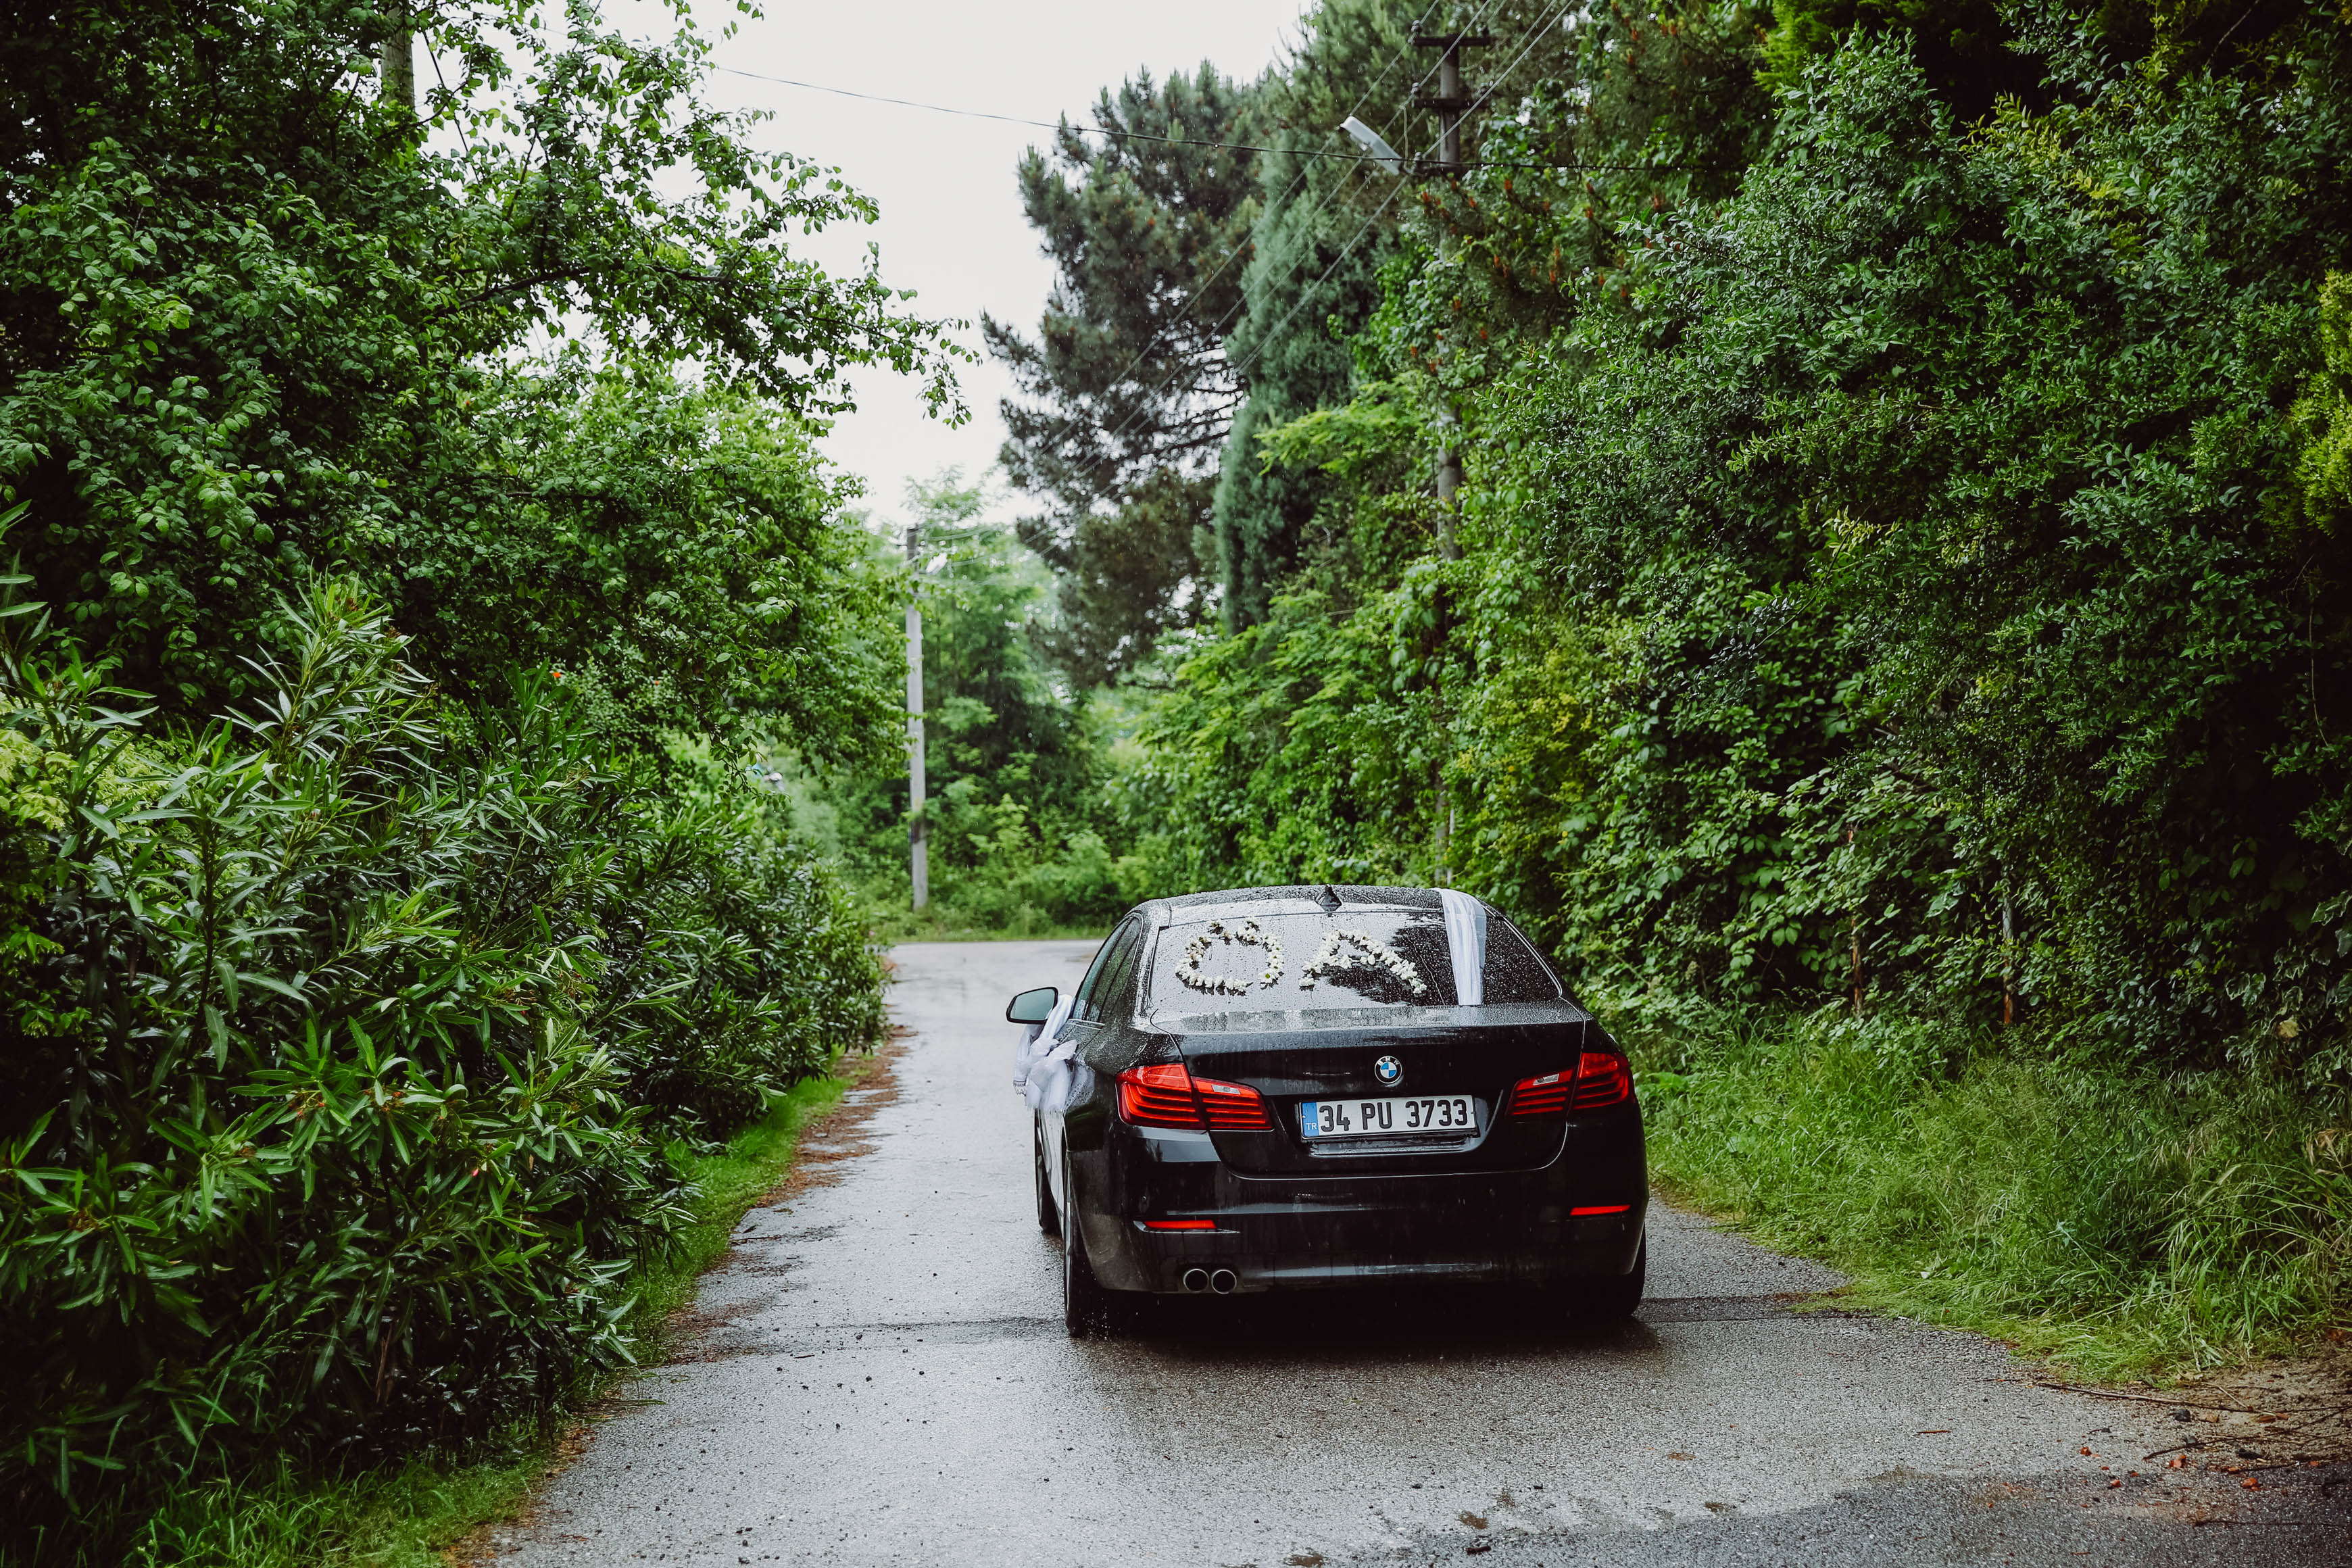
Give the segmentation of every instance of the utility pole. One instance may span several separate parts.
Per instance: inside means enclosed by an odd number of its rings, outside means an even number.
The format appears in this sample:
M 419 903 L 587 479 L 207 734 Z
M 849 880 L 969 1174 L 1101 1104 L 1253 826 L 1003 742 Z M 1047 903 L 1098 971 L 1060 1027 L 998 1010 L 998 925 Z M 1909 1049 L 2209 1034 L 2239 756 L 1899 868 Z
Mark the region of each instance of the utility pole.
M 1429 169 L 1440 177 L 1452 182 L 1462 172 L 1461 126 L 1482 100 L 1465 90 L 1461 76 L 1460 55 L 1462 48 L 1492 45 L 1493 35 L 1450 33 L 1415 36 L 1412 41 L 1416 47 L 1439 49 L 1436 94 L 1416 97 L 1415 105 L 1437 111 L 1441 126 L 1437 154 Z M 1461 559 L 1455 524 L 1460 482 L 1460 455 L 1454 433 L 1459 419 L 1450 402 L 1440 412 L 1440 423 L 1447 433 L 1438 456 L 1437 485 L 1440 553 L 1448 562 Z M 1441 260 L 1448 254 L 1447 236 L 1441 226 L 1438 241 Z
M 1451 184 L 1462 173 L 1461 126 L 1481 100 L 1465 90 L 1460 72 L 1461 49 L 1493 44 L 1494 37 L 1486 34 L 1449 33 L 1414 36 L 1414 47 L 1439 49 L 1436 94 L 1417 96 L 1415 105 L 1437 111 L 1441 126 L 1437 154 L 1428 171 Z M 1438 455 L 1436 481 L 1440 554 L 1449 563 L 1462 558 L 1456 526 L 1461 472 L 1457 414 L 1449 398 L 1439 409 L 1439 422 L 1444 436 Z M 1433 882 L 1442 887 L 1451 886 L 1450 851 L 1456 814 L 1443 757 L 1438 763 Z M 1448 257 L 1446 230 L 1441 226 L 1438 237 L 1440 260 Z M 1441 602 L 1439 609 L 1440 635 L 1445 634 L 1448 617 Z M 1440 692 L 1441 727 L 1450 736 L 1450 721 L 1444 718 L 1444 698 Z
M 911 591 L 906 613 L 907 658 L 908 663 L 906 691 L 909 755 L 909 841 L 912 908 L 919 912 L 928 904 L 928 864 L 926 815 L 925 811 L 927 788 L 923 711 L 922 622 L 919 596 Z M 904 533 L 906 556 L 910 568 L 916 567 L 919 557 L 919 527 L 908 525 Z
M 402 6 L 402 25 L 382 42 L 379 62 L 380 102 L 400 108 L 413 119 L 415 114 L 415 100 L 413 33 L 407 26 L 406 6 Z

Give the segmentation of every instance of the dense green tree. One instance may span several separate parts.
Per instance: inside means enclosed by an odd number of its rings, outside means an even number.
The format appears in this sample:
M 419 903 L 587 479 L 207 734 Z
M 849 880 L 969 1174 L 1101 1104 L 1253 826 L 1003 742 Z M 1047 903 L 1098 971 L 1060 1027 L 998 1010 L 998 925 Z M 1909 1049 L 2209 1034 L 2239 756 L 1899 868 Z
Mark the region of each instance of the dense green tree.
M 1012 369 L 1024 399 L 1006 400 L 1004 466 L 1018 487 L 1052 503 L 1052 511 L 1023 521 L 1020 536 L 1062 575 L 1063 626 L 1050 647 L 1059 661 L 1081 679 L 1096 680 L 1130 669 L 1165 630 L 1199 622 L 1212 591 L 1194 539 L 1205 528 L 1213 458 L 1245 384 L 1225 352 L 1223 335 L 1237 310 L 1258 209 L 1256 142 L 1262 129 L 1255 89 L 1232 82 L 1206 65 L 1158 84 L 1145 72 L 1100 95 L 1088 130 L 1065 123 L 1049 154 L 1032 149 L 1018 169 L 1024 207 L 1057 275 L 1035 340 L 1000 321 L 983 323 L 991 347 Z
M 593 369 L 575 352 L 547 364 L 485 372 L 457 450 L 444 449 L 430 501 L 371 542 L 367 559 L 388 584 L 399 624 L 434 655 L 432 668 L 451 686 L 468 690 L 507 670 L 551 665 L 565 670 L 598 722 L 646 740 L 661 728 L 709 729 L 783 742 L 820 760 L 872 753 L 884 743 L 898 663 L 892 581 L 841 513 L 845 487 L 817 461 L 808 430 L 744 388 L 681 384 L 664 372 Z
M 1107 145 L 1065 132 L 1055 171 L 1035 153 L 1024 166 L 1024 205 L 1057 262 L 1061 284 L 1035 344 L 993 323 L 992 338 L 1044 406 L 1009 405 L 1008 469 L 1024 489 L 1055 496 L 1061 514 L 1025 525 L 1024 536 L 1059 574 L 1064 623 L 1048 646 L 1082 679 L 1131 672 L 1161 627 L 1197 619 L 1205 603 L 1202 542 L 1212 521 L 1225 621 L 1242 626 L 1263 617 L 1284 576 L 1346 535 L 1347 498 L 1314 468 L 1265 463 L 1263 440 L 1287 423 L 1346 403 L 1368 377 L 1364 344 L 1348 342 L 1387 304 L 1368 379 L 1412 382 L 1433 425 L 1447 396 L 1494 379 L 1519 334 L 1539 339 L 1574 308 L 1566 280 L 1619 256 L 1624 218 L 1733 189 L 1769 119 L 1755 38 L 1765 14 L 1736 5 L 1593 16 L 1563 33 L 1556 8 L 1508 0 L 1453 11 L 1408 0 L 1335 0 L 1316 9 L 1293 55 L 1224 116 L 1207 83 L 1175 79 L 1157 101 L 1144 78 L 1097 106 Z M 1486 29 L 1498 40 L 1465 61 L 1484 104 L 1465 136 L 1478 174 L 1444 184 L 1425 178 L 1437 129 L 1426 99 L 1436 58 L 1412 43 L 1418 31 Z M 1369 160 L 1339 126 L 1354 115 L 1416 161 L 1406 179 Z M 1249 157 L 1122 139 L 1147 127 L 1162 135 L 1261 140 L 1269 151 Z M 1383 293 L 1380 268 L 1401 239 L 1416 250 L 1410 287 Z M 1201 215 L 1215 215 L 1222 239 L 1200 245 Z
M 1111 512 L 1084 514 L 1074 521 L 1066 543 L 1054 538 L 1040 519 L 1023 519 L 1016 535 L 1055 571 L 1055 616 L 1033 627 L 1032 641 L 1054 667 L 1083 684 L 1145 679 L 1156 649 L 1170 633 L 1197 627 L 1209 619 L 1218 595 L 1211 510 L 1215 486 L 1213 478 L 1171 466 L 1146 471 L 1134 479 Z
M 1190 663 L 1158 729 L 1179 814 L 1203 826 L 1167 855 L 1179 880 L 1291 879 L 1361 868 L 1428 874 L 1451 806 L 1450 866 L 1521 910 L 1594 983 L 1655 994 L 1758 998 L 1845 994 L 1984 1022 L 2000 1016 L 2004 986 L 2043 1037 L 2171 1062 L 2280 1063 L 2318 1079 L 2352 1071 L 2342 932 L 2352 904 L 2352 767 L 2340 701 L 2352 686 L 2352 616 L 2342 535 L 2344 191 L 2352 91 L 2341 27 L 2315 18 L 2242 71 L 2154 74 L 2114 58 L 2094 18 L 2042 38 L 2070 100 L 1972 129 L 1900 40 L 1852 40 L 1782 99 L 1767 153 L 1727 198 L 1625 216 L 1615 265 L 1571 277 L 1556 335 L 1496 360 L 1472 399 L 1465 563 L 1402 556 L 1343 595 L 1312 574 L 1295 578 L 1261 626 Z M 1421 400 L 1381 387 L 1272 434 L 1269 456 L 1360 486 L 1360 519 L 1392 509 Z M 1397 264 L 1391 300 L 1420 284 Z
M 2046 102 L 2041 62 L 2013 47 L 2019 37 L 2012 16 L 2015 7 L 1987 0 L 1773 0 L 1771 32 L 1765 44 L 1767 83 L 1779 89 L 1796 86 L 1810 63 L 1832 54 L 1849 37 L 1894 37 L 1906 42 L 1925 79 L 1962 121 L 1982 118 L 2002 96 Z
M 629 387 L 690 361 L 715 382 L 766 398 L 782 420 L 844 406 L 843 370 L 875 361 L 932 372 L 934 397 L 950 396 L 929 333 L 872 274 L 838 280 L 787 251 L 791 229 L 871 217 L 872 207 L 822 168 L 750 149 L 746 123 L 694 100 L 703 46 L 690 34 L 660 47 L 626 43 L 579 7 L 551 34 L 501 3 L 444 5 L 413 18 L 440 72 L 421 120 L 377 100 L 365 70 L 391 23 L 386 11 L 337 0 L 255 9 L 220 0 L 129 7 L 64 0 L 0 43 L 0 187 L 10 211 L 0 230 L 0 487 L 32 508 L 14 542 L 80 642 L 177 711 L 203 713 L 254 679 L 238 657 L 306 573 L 356 569 L 385 597 L 495 598 L 528 566 L 478 534 L 490 520 L 443 497 L 506 484 L 549 449 L 520 433 L 525 405 L 577 394 L 576 380 L 530 390 L 514 358 L 541 333 L 581 335 Z M 619 584 L 607 557 L 541 584 L 596 591 L 530 619 L 567 632 L 508 654 L 577 658 L 582 628 L 609 619 Z M 604 524 L 642 529 L 624 548 L 634 563 L 651 561 L 678 531 L 773 532 L 781 524 L 722 517 L 686 507 L 604 509 Z M 466 681 L 467 651 L 426 635 L 415 655 L 435 674 Z M 667 661 L 666 647 L 618 647 L 645 618 L 624 616 L 607 635 L 612 663 Z M 742 658 L 737 700 L 773 665 Z M 529 68 L 516 71 L 492 38 L 512 40 Z M 760 640 L 755 598 L 738 645 Z M 680 715 L 711 710 L 707 689 Z
M 1088 782 L 1087 753 L 1066 682 L 1055 679 L 1030 640 L 1033 625 L 1045 608 L 1046 577 L 1002 527 L 981 521 L 986 494 L 951 471 L 910 489 L 918 521 L 927 706 L 935 715 L 930 773 L 944 795 L 966 779 L 992 792 L 1012 790 L 1037 806 L 1066 810 L 1077 804 Z
M 1729 193 L 1769 132 L 1769 94 L 1758 83 L 1759 11 L 1739 4 L 1607 8 L 1564 20 L 1557 7 L 1504 0 L 1459 14 L 1378 4 L 1330 4 L 1265 100 L 1287 126 L 1326 128 L 1357 113 L 1416 162 L 1417 177 L 1404 184 L 1372 163 L 1299 156 L 1268 158 L 1266 218 L 1233 352 L 1251 371 L 1251 401 L 1237 414 L 1221 469 L 1217 520 L 1233 625 L 1262 618 L 1286 574 L 1351 534 L 1356 487 L 1335 485 L 1312 465 L 1266 463 L 1266 444 L 1282 426 L 1363 395 L 1391 408 L 1399 393 L 1422 410 L 1423 450 L 1461 439 L 1444 425 L 1467 395 L 1492 384 L 1585 307 L 1577 280 L 1620 268 L 1638 219 Z M 1431 92 L 1435 53 L 1410 47 L 1414 33 L 1472 24 L 1496 42 L 1465 53 L 1462 72 L 1480 98 L 1461 135 L 1465 173 L 1434 177 L 1435 116 L 1418 102 Z M 1423 505 L 1390 517 L 1434 536 L 1434 510 Z M 1330 152 L 1330 140 L 1299 141 L 1300 152 Z M 1416 470 L 1424 489 L 1434 477 L 1424 460 Z M 1391 254 L 1408 264 L 1382 272 Z
M 1427 152 L 1426 117 L 1410 106 L 1416 90 L 1426 90 L 1431 59 L 1411 45 L 1416 22 L 1427 22 L 1438 7 L 1408 0 L 1332 0 L 1318 8 L 1297 47 L 1264 90 L 1269 118 L 1280 126 L 1280 151 L 1265 159 L 1263 212 L 1242 288 L 1245 305 L 1230 328 L 1229 353 L 1244 371 L 1249 393 L 1225 434 L 1213 502 L 1225 626 L 1242 627 L 1264 618 L 1279 578 L 1295 565 L 1328 488 L 1317 471 L 1267 467 L 1259 446 L 1262 435 L 1284 423 L 1348 400 L 1352 389 L 1351 355 L 1342 335 L 1360 327 L 1380 302 L 1377 269 L 1412 204 L 1400 177 L 1365 158 L 1339 127 L 1351 115 L 1367 122 L 1401 152 Z

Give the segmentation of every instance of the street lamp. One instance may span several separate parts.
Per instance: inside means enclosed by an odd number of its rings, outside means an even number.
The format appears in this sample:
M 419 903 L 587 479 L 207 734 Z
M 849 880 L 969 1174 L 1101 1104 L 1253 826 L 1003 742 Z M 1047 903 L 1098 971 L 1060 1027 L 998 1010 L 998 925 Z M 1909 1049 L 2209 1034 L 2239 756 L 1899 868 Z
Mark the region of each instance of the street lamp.
M 1351 115 L 1339 127 L 1370 153 L 1372 160 L 1381 163 L 1391 174 L 1402 176 L 1404 173 L 1403 160 L 1380 134 L 1355 116 Z

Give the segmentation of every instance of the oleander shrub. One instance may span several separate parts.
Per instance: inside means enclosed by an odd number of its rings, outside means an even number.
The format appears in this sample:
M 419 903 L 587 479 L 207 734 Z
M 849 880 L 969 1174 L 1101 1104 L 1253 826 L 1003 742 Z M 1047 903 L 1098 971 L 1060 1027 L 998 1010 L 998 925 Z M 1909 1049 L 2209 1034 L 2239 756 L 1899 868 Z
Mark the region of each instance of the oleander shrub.
M 161 6 L 61 0 L 0 35 L 0 496 L 13 580 L 0 594 L 0 1562 L 173 1561 L 157 1505 L 352 1483 L 375 1456 L 515 1426 L 629 1354 L 633 1300 L 683 1268 L 696 1154 L 880 1026 L 879 968 L 838 889 L 732 756 L 765 750 L 847 766 L 892 754 L 898 574 L 843 509 L 854 488 L 816 456 L 814 421 L 849 405 L 845 371 L 887 363 L 953 413 L 952 352 L 870 265 L 837 277 L 800 253 L 794 236 L 875 218 L 871 201 L 700 96 L 709 44 L 683 16 L 668 38 L 625 37 L 588 5 L 197 0 Z M 415 95 L 377 77 L 391 40 L 432 65 Z
M 625 1362 L 633 1269 L 690 1215 L 679 1152 L 760 1111 L 773 1093 L 879 1034 L 879 968 L 835 888 L 728 773 L 608 749 L 551 673 L 512 678 L 499 701 L 459 707 L 420 680 L 382 608 L 348 583 L 326 578 L 281 610 L 276 644 L 252 658 L 261 696 L 197 731 L 170 728 L 40 625 L 32 605 L 8 605 L 0 652 L 0 1508 L 19 1537 L 296 1446 L 312 1460 L 372 1455 L 486 1432 Z

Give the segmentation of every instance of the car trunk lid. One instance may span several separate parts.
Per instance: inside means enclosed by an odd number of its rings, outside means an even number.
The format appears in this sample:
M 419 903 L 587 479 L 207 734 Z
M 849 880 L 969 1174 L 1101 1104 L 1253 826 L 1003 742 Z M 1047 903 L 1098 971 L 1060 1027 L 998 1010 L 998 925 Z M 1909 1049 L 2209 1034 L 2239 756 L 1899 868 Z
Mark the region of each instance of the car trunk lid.
M 1264 1131 L 1218 1131 L 1213 1134 L 1221 1161 L 1241 1173 L 1308 1175 L 1524 1169 L 1544 1164 L 1558 1153 L 1563 1132 L 1559 1119 L 1510 1119 L 1501 1114 L 1510 1087 L 1525 1078 L 1574 1068 L 1589 1034 L 1591 1018 L 1569 1003 L 1535 1005 L 1236 1012 L 1155 1021 L 1195 1077 L 1248 1086 L 1264 1097 L 1274 1126 Z M 1411 1097 L 1430 1100 L 1465 1095 L 1475 1107 L 1475 1131 L 1389 1130 L 1374 1136 L 1308 1139 L 1302 1133 L 1300 1107 L 1328 1100 L 1352 1106 Z

